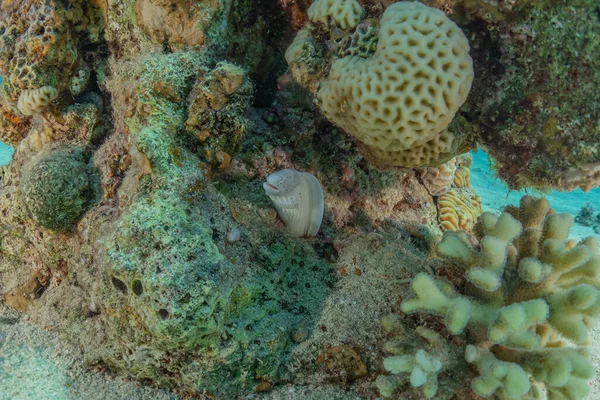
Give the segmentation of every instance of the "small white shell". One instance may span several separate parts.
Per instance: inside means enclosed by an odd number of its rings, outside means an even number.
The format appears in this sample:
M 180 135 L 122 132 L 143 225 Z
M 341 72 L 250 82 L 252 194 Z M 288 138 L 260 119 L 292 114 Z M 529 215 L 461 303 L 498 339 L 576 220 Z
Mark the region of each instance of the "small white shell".
M 324 210 L 324 195 L 319 181 L 311 174 L 290 169 L 283 169 L 272 174 L 267 177 L 267 182 L 263 183 L 263 188 L 272 201 L 280 217 L 293 234 L 297 236 L 315 236 L 319 229 L 322 221 Z

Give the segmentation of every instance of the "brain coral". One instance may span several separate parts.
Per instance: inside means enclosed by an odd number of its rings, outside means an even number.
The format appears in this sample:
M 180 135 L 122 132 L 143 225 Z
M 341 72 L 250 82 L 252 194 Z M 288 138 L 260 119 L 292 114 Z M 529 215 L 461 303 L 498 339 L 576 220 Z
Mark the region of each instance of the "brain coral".
M 401 2 L 388 7 L 381 18 L 376 52 L 369 58 L 348 56 L 334 60 L 327 78 L 321 82 L 317 92 L 317 100 L 321 109 L 328 118 L 362 143 L 377 152 L 395 152 L 387 164 L 407 166 L 407 157 L 399 157 L 397 153 L 424 145 L 438 137 L 450 123 L 456 112 L 466 99 L 473 79 L 473 71 L 468 42 L 461 30 L 440 11 L 415 2 Z M 409 160 L 410 164 L 428 160 Z
M 81 213 L 87 200 L 87 196 L 90 188 L 87 168 L 82 150 L 65 146 L 54 149 L 44 150 L 24 165 L 22 169 L 22 190 L 25 203 L 36 221 L 45 227 L 56 230 L 62 230 L 68 228 Z
M 456 170 L 456 172 L 454 176 L 454 180 L 453 182 L 455 186 L 460 188 L 469 187 L 470 185 L 470 171 L 468 167 L 464 166 L 459 166 Z
M 481 198 L 475 194 L 468 188 L 461 189 L 452 189 L 438 198 L 438 208 L 439 220 L 442 230 L 463 230 L 470 231 L 473 227 L 482 210 L 481 203 Z

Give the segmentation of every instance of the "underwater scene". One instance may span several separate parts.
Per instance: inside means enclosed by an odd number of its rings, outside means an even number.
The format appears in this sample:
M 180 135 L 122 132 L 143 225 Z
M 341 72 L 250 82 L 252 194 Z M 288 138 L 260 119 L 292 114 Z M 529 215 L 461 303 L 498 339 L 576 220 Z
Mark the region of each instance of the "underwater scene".
M 479 400 L 600 400 L 600 253 L 600 0 L 0 0 L 0 400 Z

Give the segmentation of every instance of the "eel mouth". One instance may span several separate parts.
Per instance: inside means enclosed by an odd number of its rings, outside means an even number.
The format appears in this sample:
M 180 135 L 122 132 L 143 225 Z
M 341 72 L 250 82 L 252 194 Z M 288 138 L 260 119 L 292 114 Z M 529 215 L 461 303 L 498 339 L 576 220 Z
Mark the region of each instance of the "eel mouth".
M 263 183 L 263 188 L 268 196 L 279 196 L 281 192 L 280 191 L 278 187 L 267 181 Z

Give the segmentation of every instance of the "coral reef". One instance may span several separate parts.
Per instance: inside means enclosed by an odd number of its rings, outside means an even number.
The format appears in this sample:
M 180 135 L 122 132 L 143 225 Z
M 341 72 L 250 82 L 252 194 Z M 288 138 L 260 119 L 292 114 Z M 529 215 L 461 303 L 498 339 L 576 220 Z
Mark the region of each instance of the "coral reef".
M 25 65 L 47 74 L 34 86 L 15 87 L 15 77 L 4 70 L 2 139 L 17 146 L 13 161 L 3 169 L 0 184 L 3 238 L 0 244 L 0 294 L 3 302 L 30 315 L 33 321 L 56 332 L 85 351 L 87 363 L 198 397 L 206 394 L 227 399 L 275 384 L 294 345 L 292 332 L 310 331 L 331 283 L 329 253 L 322 251 L 318 241 L 301 241 L 282 231 L 273 218 L 269 200 L 261 195 L 260 181 L 236 200 L 255 193 L 261 201 L 234 206 L 216 187 L 208 160 L 222 173 L 241 146 L 253 90 L 246 69 L 218 58 L 229 52 L 219 32 L 207 28 L 202 49 L 194 43 L 180 43 L 175 31 L 158 32 L 143 15 L 152 6 L 170 7 L 163 2 L 108 2 L 109 22 L 104 32 L 105 42 L 75 35 L 80 29 L 93 33 L 80 14 L 73 22 L 68 17 L 79 9 L 75 2 L 55 11 L 56 2 L 48 1 L 48 27 L 62 17 L 65 38 L 40 61 L 23 58 Z M 20 93 L 46 85 L 60 92 L 55 105 L 27 118 L 21 118 L 15 104 Z M 59 50 L 82 61 L 71 68 L 61 67 L 62 59 L 51 58 L 51 53 Z M 2 65 L 7 67 L 18 61 L 11 49 L 2 47 Z M 189 131 L 209 130 L 203 148 Z M 27 20 L 7 20 L 23 24 L 23 32 L 31 32 Z M 13 16 L 19 16 L 22 8 L 9 6 Z M 239 15 L 229 11 L 221 17 L 236 19 Z M 30 2 L 32 14 L 42 2 Z M 164 51 L 163 38 L 173 51 Z M 90 69 L 80 69 L 85 58 Z M 219 5 L 231 10 L 230 2 Z M 212 160 L 207 151 L 217 153 Z M 63 94 L 72 89 L 73 97 Z
M 400 394 L 411 398 L 470 399 L 478 395 L 520 396 L 544 386 L 551 397 L 582 397 L 591 371 L 586 334 L 597 315 L 597 252 L 592 238 L 578 244 L 566 239 L 570 218 L 550 212 L 545 201 L 524 198 L 521 208 L 509 207 L 499 218 L 482 213 L 479 199 L 470 186 L 469 157 L 457 156 L 479 141 L 496 156 L 498 173 L 514 185 L 592 186 L 598 170 L 592 123 L 596 117 L 592 89 L 595 41 L 570 24 L 564 35 L 573 46 L 559 56 L 561 64 L 580 52 L 582 62 L 576 74 L 546 60 L 559 31 L 551 22 L 582 18 L 584 30 L 597 24 L 580 13 L 590 5 L 584 0 L 572 5 L 488 0 L 404 2 L 337 0 L 257 2 L 246 0 L 193 1 L 135 0 L 24 0 L 2 2 L 0 17 L 0 140 L 16 147 L 11 163 L 0 169 L 0 301 L 81 350 L 88 365 L 174 391 L 186 398 L 358 399 Z M 294 233 L 278 202 L 264 195 L 279 193 L 286 182 L 274 179 L 294 169 L 320 182 L 310 222 Z M 567 92 L 564 76 L 572 81 L 573 93 Z M 303 197 L 306 187 L 300 186 L 293 196 Z M 474 67 L 478 72 L 469 100 Z M 547 178 L 555 166 L 559 179 Z M 435 248 L 445 259 L 430 257 Z M 531 136 L 516 135 L 519 126 Z M 526 52 L 535 44 L 540 52 Z
M 379 112 L 387 108 L 377 106 L 377 95 L 361 86 L 362 94 L 371 93 L 375 100 L 373 107 L 362 104 L 357 89 L 349 89 L 340 96 L 326 97 L 333 87 L 337 89 L 359 87 L 359 75 L 351 75 L 347 69 L 372 62 L 382 52 L 383 16 L 400 6 L 407 7 L 407 2 L 391 5 L 385 1 L 365 1 L 363 19 L 354 27 L 340 28 L 310 20 L 296 37 L 286 56 L 292 74 L 297 82 L 315 94 L 326 116 L 357 139 L 364 155 L 375 165 L 420 166 L 437 166 L 468 149 L 475 140 L 493 157 L 498 175 L 513 189 L 528 187 L 570 190 L 579 187 L 586 191 L 600 184 L 600 171 L 598 153 L 598 112 L 597 75 L 598 21 L 594 16 L 596 4 L 590 0 L 583 0 L 573 3 L 524 2 L 467 0 L 447 1 L 430 0 L 423 3 L 443 11 L 467 33 L 476 71 L 472 92 L 461 113 L 469 122 L 454 130 L 442 131 L 456 111 L 456 107 L 444 118 L 433 118 L 441 123 L 431 135 L 423 134 L 410 146 L 405 143 L 389 145 L 398 135 L 379 135 L 376 122 L 361 124 L 362 118 L 380 118 L 385 126 L 388 118 Z M 371 86 L 386 94 L 387 73 L 382 73 L 383 84 Z M 420 139 L 431 141 L 434 135 L 439 135 L 437 141 L 425 145 Z M 348 112 L 339 112 L 340 107 L 334 104 L 347 104 Z M 388 108 L 389 116 L 397 116 L 396 107 Z M 337 97 L 353 99 L 347 103 L 337 101 Z M 409 88 L 408 95 L 415 96 L 413 88 Z M 371 138 L 378 138 L 379 144 L 375 145 Z M 348 76 L 350 84 L 345 83 L 343 76 Z M 564 44 L 565 52 L 558 48 Z M 365 69 L 364 75 L 373 71 Z
M 437 247 L 438 253 L 463 267 L 466 284 L 464 288 L 454 288 L 448 281 L 425 274 L 418 274 L 411 283 L 414 296 L 402 302 L 402 311 L 409 313 L 424 312 L 443 317 L 445 326 L 451 334 L 457 335 L 465 332 L 469 344 L 465 351 L 465 359 L 476 366 L 480 375 L 472 381 L 473 392 L 484 397 L 495 395 L 502 398 L 524 398 L 529 394 L 536 396 L 544 386 L 550 399 L 583 398 L 589 391 L 586 381 L 593 376 L 593 368 L 589 353 L 585 346 L 589 340 L 588 332 L 600 314 L 598 271 L 600 267 L 597 241 L 592 237 L 577 243 L 567 238 L 573 219 L 569 214 L 555 214 L 546 200 L 524 196 L 519 207 L 508 206 L 499 217 L 485 212 L 480 218 L 477 233 L 478 244 L 474 246 L 464 232 L 447 232 Z

